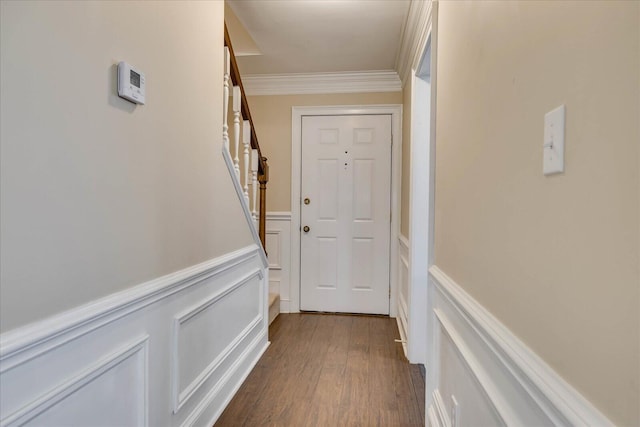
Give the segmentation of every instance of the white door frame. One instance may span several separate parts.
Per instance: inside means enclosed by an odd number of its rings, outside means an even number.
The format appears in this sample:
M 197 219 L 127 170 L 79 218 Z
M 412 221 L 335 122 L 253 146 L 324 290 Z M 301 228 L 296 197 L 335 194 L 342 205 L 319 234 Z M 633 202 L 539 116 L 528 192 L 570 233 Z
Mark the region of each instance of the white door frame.
M 410 190 L 411 195 L 409 244 L 411 301 L 408 340 L 415 339 L 413 351 L 409 350 L 411 363 L 422 363 L 426 365 L 425 410 L 425 419 L 430 420 L 429 410 L 432 406 L 433 390 L 438 387 L 440 368 L 438 361 L 439 344 L 436 331 L 439 327 L 435 318 L 428 268 L 434 263 L 436 136 L 437 76 L 437 26 L 438 2 L 429 2 L 421 12 L 416 48 L 412 57 L 409 77 L 412 83 L 411 106 L 411 167 Z
M 409 306 L 407 358 L 413 363 L 426 364 L 427 358 L 428 337 L 426 333 L 428 293 L 428 271 L 433 262 L 435 170 L 435 102 L 435 89 L 431 77 L 431 40 L 428 39 L 424 49 L 423 56 L 417 70 L 412 69 L 410 77 L 412 84 L 411 107 L 411 129 L 410 169 L 409 244 L 408 248 L 409 266 Z
M 301 172 L 302 116 L 351 115 L 380 115 L 387 114 L 391 115 L 392 123 L 391 207 L 391 242 L 396 242 L 400 233 L 400 209 L 402 138 L 402 105 L 386 105 L 328 106 L 292 107 L 292 134 L 291 219 L 291 253 L 290 312 L 300 312 L 300 236 Z M 397 245 L 390 244 L 390 317 L 396 317 L 397 268 Z

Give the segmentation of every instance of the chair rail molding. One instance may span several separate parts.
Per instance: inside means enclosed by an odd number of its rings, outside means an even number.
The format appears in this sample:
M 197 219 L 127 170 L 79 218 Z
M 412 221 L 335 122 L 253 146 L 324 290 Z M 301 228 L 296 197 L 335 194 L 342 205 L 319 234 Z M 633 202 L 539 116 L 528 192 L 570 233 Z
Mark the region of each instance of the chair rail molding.
M 430 374 L 428 369 L 427 388 L 428 403 L 427 416 L 439 422 L 434 425 L 450 425 L 448 414 L 452 414 L 453 405 L 449 396 L 454 396 L 460 406 L 458 424 L 525 425 L 586 425 L 609 426 L 614 424 L 606 417 L 508 329 L 435 265 L 429 269 L 429 289 L 430 303 L 429 322 L 433 337 L 430 341 L 427 364 L 437 366 L 437 375 Z
M 39 425 L 43 423 L 59 425 L 85 425 L 98 419 L 109 425 L 212 425 L 268 346 L 267 294 L 268 290 L 268 271 L 261 247 L 253 244 L 227 254 L 130 288 L 51 317 L 0 335 L 0 426 Z M 173 390 L 174 400 L 168 398 Z

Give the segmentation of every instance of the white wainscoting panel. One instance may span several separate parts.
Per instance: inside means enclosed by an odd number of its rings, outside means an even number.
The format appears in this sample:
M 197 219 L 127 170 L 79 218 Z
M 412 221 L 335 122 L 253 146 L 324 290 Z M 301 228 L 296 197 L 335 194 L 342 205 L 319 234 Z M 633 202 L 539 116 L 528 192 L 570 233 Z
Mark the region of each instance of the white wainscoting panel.
M 407 356 L 408 318 L 408 312 L 409 308 L 408 304 L 410 296 L 409 291 L 409 243 L 406 237 L 399 235 L 398 242 L 398 283 L 398 299 L 397 316 L 396 318 L 405 356 Z
M 265 235 L 266 242 L 265 242 L 267 250 L 269 263 L 269 268 L 271 271 L 278 270 L 282 270 L 282 231 L 279 229 L 272 229 L 270 230 L 267 228 Z
M 548 426 L 581 425 L 608 426 L 613 424 L 492 315 L 436 266 L 429 269 L 429 347 L 427 365 L 427 418 L 431 426 L 453 426 L 454 409 L 453 398 L 458 402 L 457 419 L 455 425 L 489 425 Z
M 267 212 L 266 219 L 266 250 L 269 262 L 269 287 L 271 292 L 279 293 L 280 297 L 280 313 L 291 313 L 291 298 L 293 294 L 290 289 L 291 283 L 291 212 Z
M 94 425 L 141 426 L 212 426 L 268 345 L 266 312 L 268 279 L 267 265 L 257 244 L 131 288 L 33 324 L 0 335 L 0 426 L 42 425 L 87 426 Z
M 106 425 L 148 425 L 147 384 L 147 350 L 148 336 L 145 336 L 105 357 L 88 367 L 78 374 L 34 400 L 2 421 L 8 425 L 64 425 L 72 418 L 77 425 L 93 425 L 97 420 Z M 107 396 L 114 388 L 130 391 L 130 395 L 95 402 L 95 396 Z
M 230 364 L 241 350 L 240 343 L 258 334 L 264 317 L 263 304 L 264 295 L 261 291 L 261 282 L 264 277 L 260 268 L 237 281 L 218 291 L 212 296 L 179 314 L 174 321 L 174 360 L 172 374 L 172 382 L 174 386 L 174 413 L 178 413 L 179 409 L 204 385 L 215 376 L 219 377 L 224 374 L 226 365 Z M 226 325 L 218 331 L 215 340 L 203 340 L 211 331 L 212 325 Z M 234 318 L 234 322 L 227 321 Z

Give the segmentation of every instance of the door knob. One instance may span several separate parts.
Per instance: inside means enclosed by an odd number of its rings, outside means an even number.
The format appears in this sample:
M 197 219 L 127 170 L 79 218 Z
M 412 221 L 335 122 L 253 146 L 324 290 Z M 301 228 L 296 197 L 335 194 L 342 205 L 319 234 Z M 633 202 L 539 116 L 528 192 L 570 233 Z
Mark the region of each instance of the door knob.
M 306 233 L 310 231 L 310 227 L 308 226 L 304 226 L 303 229 L 304 232 Z
M 305 198 L 304 200 L 304 204 L 307 205 L 311 204 L 310 203 L 310 199 L 309 198 Z

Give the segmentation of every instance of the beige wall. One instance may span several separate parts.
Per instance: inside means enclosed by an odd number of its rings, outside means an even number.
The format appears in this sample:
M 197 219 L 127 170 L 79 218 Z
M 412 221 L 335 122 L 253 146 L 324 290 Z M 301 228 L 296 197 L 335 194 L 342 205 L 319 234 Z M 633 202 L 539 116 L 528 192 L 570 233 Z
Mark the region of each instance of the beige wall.
M 386 93 L 295 95 L 263 96 L 249 96 L 248 101 L 260 145 L 264 156 L 268 158 L 270 169 L 270 180 L 267 187 L 267 211 L 291 211 L 291 115 L 293 106 L 363 105 L 370 104 L 402 104 L 402 92 Z
M 410 225 L 410 171 L 411 161 L 410 157 L 411 153 L 411 112 L 412 90 L 412 81 L 409 77 L 403 88 L 403 124 L 402 167 L 401 190 L 401 222 L 400 226 L 402 235 L 407 238 L 409 237 Z
M 439 11 L 435 263 L 520 337 L 551 366 L 619 425 L 640 425 L 640 364 L 639 187 L 640 18 L 638 2 L 442 2 Z M 560 104 L 566 104 L 565 174 L 544 177 L 542 173 L 543 115 Z
M 228 173 L 221 156 L 223 13 L 223 2 L 1 2 L 0 136 L 1 164 L 1 280 L 0 317 L 2 332 L 223 254 L 252 242 Z M 121 60 L 131 62 L 147 74 L 147 105 L 136 107 L 116 96 L 114 64 Z

